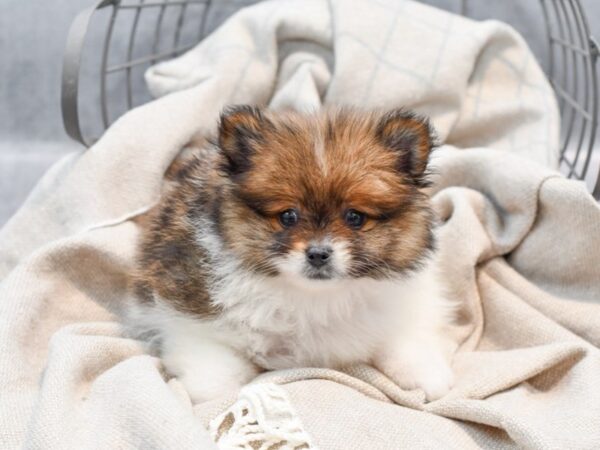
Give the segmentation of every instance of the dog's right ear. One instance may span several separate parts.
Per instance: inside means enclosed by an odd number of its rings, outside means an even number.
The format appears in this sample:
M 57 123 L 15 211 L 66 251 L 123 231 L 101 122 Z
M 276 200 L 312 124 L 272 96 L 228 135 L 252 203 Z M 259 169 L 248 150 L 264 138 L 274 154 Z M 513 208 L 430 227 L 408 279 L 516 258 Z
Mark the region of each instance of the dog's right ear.
M 411 176 L 418 185 L 426 186 L 428 184 L 426 178 L 426 170 L 431 152 L 435 146 L 435 134 L 428 120 L 414 113 L 401 109 L 397 109 L 384 114 L 378 123 L 377 134 L 382 143 L 398 154 L 398 168 L 401 172 Z
M 220 117 L 218 145 L 224 158 L 223 168 L 230 175 L 239 175 L 249 170 L 251 163 L 251 158 L 255 147 L 262 139 L 264 128 L 270 123 L 263 113 L 260 108 L 246 105 L 231 106 L 224 110 Z

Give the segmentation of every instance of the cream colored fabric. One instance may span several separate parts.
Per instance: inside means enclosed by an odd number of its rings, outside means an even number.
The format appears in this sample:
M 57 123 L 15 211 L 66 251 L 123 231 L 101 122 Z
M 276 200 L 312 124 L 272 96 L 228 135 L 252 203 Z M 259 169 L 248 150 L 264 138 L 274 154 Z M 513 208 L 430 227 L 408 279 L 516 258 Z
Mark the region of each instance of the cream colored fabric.
M 0 448 L 211 448 L 210 423 L 242 400 L 235 391 L 225 398 L 192 406 L 181 384 L 164 372 L 158 359 L 144 353 L 142 343 L 126 338 L 118 320 L 127 296 L 126 281 L 132 267 L 138 228 L 132 218 L 148 209 L 159 196 L 163 173 L 177 152 L 196 131 L 213 132 L 220 109 L 227 103 L 268 103 L 275 107 L 313 108 L 322 103 L 349 103 L 369 107 L 412 107 L 431 116 L 442 140 L 451 145 L 437 151 L 434 203 L 443 220 L 440 243 L 449 295 L 458 302 L 459 320 L 450 337 L 460 345 L 454 361 L 458 384 L 445 398 L 426 405 L 420 392 L 403 392 L 372 367 L 352 367 L 344 373 L 320 369 L 300 369 L 264 375 L 258 382 L 279 383 L 286 393 L 299 435 L 319 449 L 476 448 L 600 448 L 600 209 L 580 183 L 565 180 L 549 168 L 556 160 L 558 119 L 551 90 L 521 39 L 501 23 L 476 23 L 411 2 L 375 0 L 343 1 L 292 0 L 261 3 L 239 13 L 198 47 L 174 61 L 157 66 L 146 75 L 153 93 L 166 96 L 126 114 L 87 152 L 67 157 L 47 173 L 27 202 L 0 232 Z

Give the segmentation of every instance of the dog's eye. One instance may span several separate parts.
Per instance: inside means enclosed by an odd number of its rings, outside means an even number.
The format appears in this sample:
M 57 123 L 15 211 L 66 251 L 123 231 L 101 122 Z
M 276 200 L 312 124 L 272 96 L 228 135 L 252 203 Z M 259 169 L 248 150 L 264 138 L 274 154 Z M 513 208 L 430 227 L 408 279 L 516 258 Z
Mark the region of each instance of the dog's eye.
M 294 209 L 289 209 L 284 211 L 279 214 L 279 220 L 282 226 L 286 228 L 289 228 L 297 224 L 299 219 L 298 212 Z
M 364 213 L 357 211 L 353 209 L 350 209 L 346 211 L 344 219 L 346 223 L 349 227 L 357 230 L 361 228 L 365 222 L 366 216 Z

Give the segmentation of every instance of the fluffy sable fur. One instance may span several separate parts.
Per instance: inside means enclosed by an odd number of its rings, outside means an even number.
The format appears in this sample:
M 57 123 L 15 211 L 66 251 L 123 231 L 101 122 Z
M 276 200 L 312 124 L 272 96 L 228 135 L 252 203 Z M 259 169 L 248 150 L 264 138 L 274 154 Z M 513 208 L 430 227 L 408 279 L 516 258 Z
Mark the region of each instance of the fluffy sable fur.
M 317 113 L 273 112 L 245 106 L 228 109 L 221 117 L 217 143 L 193 142 L 168 171 L 169 188 L 142 228 L 138 273 L 134 282 L 137 301 L 131 320 L 140 330 L 157 332 L 165 367 L 182 380 L 194 400 L 206 400 L 250 381 L 259 371 L 304 366 L 336 368 L 355 363 L 372 363 L 405 389 L 421 388 L 430 400 L 443 395 L 451 386 L 453 376 L 445 356 L 442 329 L 447 322 L 450 308 L 439 289 L 434 254 L 433 217 L 424 188 L 427 184 L 426 169 L 432 143 L 432 131 L 426 120 L 403 110 L 387 112 L 335 109 Z

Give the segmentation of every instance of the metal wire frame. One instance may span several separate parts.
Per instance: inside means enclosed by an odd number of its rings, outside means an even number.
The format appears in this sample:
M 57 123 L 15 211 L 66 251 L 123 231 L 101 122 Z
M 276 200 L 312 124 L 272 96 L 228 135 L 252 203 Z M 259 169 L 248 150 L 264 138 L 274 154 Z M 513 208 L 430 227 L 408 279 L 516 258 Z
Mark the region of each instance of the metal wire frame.
M 541 4 L 547 31 L 549 64 L 548 75 L 558 99 L 561 115 L 561 133 L 560 162 L 561 168 L 569 178 L 586 179 L 597 133 L 598 117 L 598 78 L 596 65 L 599 52 L 597 44 L 591 35 L 584 11 L 579 0 L 542 0 Z M 592 193 L 596 199 L 600 199 L 600 174 L 598 174 Z
M 102 118 L 104 129 L 109 126 L 109 118 L 106 86 L 108 75 L 122 71 L 126 72 L 127 109 L 131 109 L 133 105 L 132 86 L 132 69 L 137 66 L 149 63 L 153 64 L 160 60 L 174 57 L 188 50 L 204 37 L 208 9 L 211 5 L 211 0 L 190 0 L 145 2 L 144 0 L 131 4 L 123 3 L 119 0 L 113 0 L 113 9 L 105 41 L 101 66 L 101 72 L 100 89 Z M 130 34 L 127 52 L 127 59 L 125 63 L 109 66 L 108 61 L 111 41 L 115 20 L 120 10 L 135 9 L 135 14 Z M 151 54 L 143 57 L 133 59 L 133 52 L 135 44 L 136 33 L 142 10 L 148 8 L 161 8 L 156 24 Z M 187 6 L 191 4 L 204 4 L 204 10 L 198 30 L 197 42 L 183 46 L 179 46 L 181 31 L 186 15 Z M 158 46 L 161 36 L 164 14 L 167 7 L 179 7 L 179 15 L 174 32 L 173 46 L 170 50 L 158 53 Z
M 141 82 L 132 76 L 133 69 L 140 66 L 153 64 L 161 60 L 177 56 L 190 49 L 204 37 L 206 29 L 206 20 L 213 0 L 163 0 L 159 1 L 133 0 L 101 0 L 91 7 L 83 11 L 77 16 L 70 29 L 63 61 L 63 74 L 61 104 L 65 129 L 70 137 L 86 146 L 92 144 L 94 140 L 83 134 L 80 124 L 78 103 L 79 91 L 79 77 L 84 44 L 90 22 L 95 12 L 104 8 L 112 7 L 103 44 L 100 68 L 100 110 L 103 129 L 107 129 L 111 122 L 110 106 L 111 101 L 107 87 L 109 77 L 118 73 L 125 73 L 126 111 L 135 106 L 133 92 L 134 83 Z M 126 61 L 118 64 L 109 64 L 113 40 L 113 34 L 118 16 L 123 11 L 133 11 L 134 15 L 127 44 Z M 142 17 L 142 12 L 149 9 L 160 9 L 155 26 L 151 52 L 147 55 L 133 58 L 138 34 L 138 26 Z M 187 17 L 186 13 L 191 5 L 198 5 L 203 7 L 196 37 L 193 42 L 185 45 L 181 44 L 182 31 Z M 166 9 L 179 8 L 175 29 L 171 30 L 172 44 L 168 50 L 159 51 L 159 44 L 165 42 L 167 33 L 163 25 Z
M 125 110 L 131 109 L 135 104 L 133 88 L 143 82 L 140 78 L 134 78 L 133 69 L 153 64 L 161 60 L 177 56 L 196 45 L 205 35 L 208 14 L 213 0 L 101 0 L 94 6 L 81 12 L 72 24 L 68 39 L 63 65 L 62 111 L 66 131 L 74 139 L 88 146 L 93 140 L 83 135 L 80 126 L 78 106 L 78 83 L 84 40 L 94 12 L 103 8 L 112 7 L 104 39 L 100 67 L 100 110 L 103 130 L 111 124 L 110 104 L 114 102 L 107 87 L 109 77 L 119 73 L 125 73 Z M 591 36 L 585 14 L 579 0 L 540 0 L 547 33 L 549 65 L 547 72 L 558 98 L 562 121 L 560 156 L 561 169 L 571 178 L 584 179 L 588 171 L 597 130 L 599 93 L 596 64 L 598 56 L 598 47 Z M 118 16 L 125 11 L 134 13 L 129 32 L 125 60 L 114 64 L 109 64 L 113 43 L 113 33 Z M 133 56 L 138 43 L 139 22 L 145 19 L 148 10 L 158 10 L 150 53 L 140 56 Z M 181 43 L 182 30 L 191 6 L 203 6 L 195 39 L 185 45 Z M 166 31 L 163 22 L 166 10 L 179 9 L 175 27 Z M 596 198 L 600 198 L 600 173 L 592 193 Z M 172 35 L 171 43 L 167 50 L 160 50 L 159 45 L 167 40 Z M 466 14 L 467 0 L 461 0 L 460 13 Z

